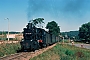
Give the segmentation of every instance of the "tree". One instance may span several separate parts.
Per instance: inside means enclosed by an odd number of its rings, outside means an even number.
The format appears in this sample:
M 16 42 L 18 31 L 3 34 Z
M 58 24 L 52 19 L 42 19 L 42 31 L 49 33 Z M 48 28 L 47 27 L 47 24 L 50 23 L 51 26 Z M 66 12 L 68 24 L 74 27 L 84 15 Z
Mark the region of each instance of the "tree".
M 45 22 L 43 22 L 44 18 L 37 18 L 33 20 L 32 19 L 32 24 L 35 25 L 43 23 Z
M 46 26 L 47 29 L 49 29 L 49 33 L 54 34 L 57 36 L 60 34 L 60 29 L 58 25 L 55 21 L 50 21 L 52 22 L 48 22 L 48 24 Z
M 79 38 L 87 41 L 90 40 L 90 22 L 83 24 L 79 29 Z

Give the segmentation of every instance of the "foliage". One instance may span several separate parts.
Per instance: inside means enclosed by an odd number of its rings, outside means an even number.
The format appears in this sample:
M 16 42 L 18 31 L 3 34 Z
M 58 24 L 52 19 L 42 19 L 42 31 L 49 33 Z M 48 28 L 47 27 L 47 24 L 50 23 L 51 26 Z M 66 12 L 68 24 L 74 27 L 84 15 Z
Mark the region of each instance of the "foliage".
M 76 38 L 74 39 L 79 39 L 78 35 L 79 33 L 79 31 L 71 31 L 67 32 L 61 32 L 61 34 L 63 37 L 73 39 L 74 36 Z
M 65 54 L 71 56 L 73 55 L 73 51 L 71 50 L 66 50 Z
M 55 34 L 57 37 L 60 33 L 60 29 L 58 25 L 55 21 L 50 21 L 52 22 L 48 22 L 48 24 L 46 26 L 47 29 L 49 29 L 49 31 L 51 34 Z
M 89 54 L 90 50 L 86 49 L 73 46 L 65 44 L 64 45 L 60 44 L 57 44 L 56 46 L 49 50 L 31 59 L 29 60 L 86 60 L 90 59 L 90 52 Z
M 12 54 L 16 53 L 18 49 L 18 46 L 20 49 L 20 44 L 18 43 L 14 44 L 14 43 L 10 44 L 4 44 L 0 45 L 0 57 Z
M 43 22 L 44 18 L 37 18 L 33 20 L 32 19 L 32 23 L 35 25 L 43 23 L 45 22 Z
M 83 24 L 79 29 L 79 36 L 81 39 L 90 40 L 90 22 Z

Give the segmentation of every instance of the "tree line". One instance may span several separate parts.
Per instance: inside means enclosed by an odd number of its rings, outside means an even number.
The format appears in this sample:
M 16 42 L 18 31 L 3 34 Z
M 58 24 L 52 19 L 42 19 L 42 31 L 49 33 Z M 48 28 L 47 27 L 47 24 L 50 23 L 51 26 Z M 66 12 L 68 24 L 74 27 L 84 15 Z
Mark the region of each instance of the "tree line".
M 62 33 L 60 32 L 60 28 L 58 24 L 59 23 L 54 22 L 56 21 L 50 21 L 52 22 L 48 22 L 46 25 L 46 29 L 48 29 L 50 31 L 48 32 L 57 36 L 62 35 L 64 37 L 73 38 L 74 37 L 80 39 L 82 41 L 86 41 L 84 42 L 89 41 L 90 43 L 90 22 L 86 23 L 81 25 L 81 27 L 79 27 L 79 31 L 71 31 L 67 33 L 67 32 Z M 35 25 L 40 24 L 44 23 L 44 18 L 38 18 L 31 20 L 34 25 L 37 26 Z M 5 34 L 9 33 L 7 32 L 9 31 L 0 31 L 0 35 Z M 21 32 L 19 32 L 10 32 L 10 34 L 17 34 Z
M 9 31 L 0 31 L 0 35 L 4 34 L 4 35 L 9 33 L 7 32 Z M 19 34 L 21 32 L 8 32 L 11 34 Z

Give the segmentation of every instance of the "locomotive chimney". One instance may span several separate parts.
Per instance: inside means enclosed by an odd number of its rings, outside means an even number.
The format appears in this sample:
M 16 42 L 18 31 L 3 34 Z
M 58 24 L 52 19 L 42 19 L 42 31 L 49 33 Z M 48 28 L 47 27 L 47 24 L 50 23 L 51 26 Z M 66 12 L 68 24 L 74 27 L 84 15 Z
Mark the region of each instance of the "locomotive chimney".
M 32 29 L 32 23 L 28 23 L 27 28 L 28 29 Z

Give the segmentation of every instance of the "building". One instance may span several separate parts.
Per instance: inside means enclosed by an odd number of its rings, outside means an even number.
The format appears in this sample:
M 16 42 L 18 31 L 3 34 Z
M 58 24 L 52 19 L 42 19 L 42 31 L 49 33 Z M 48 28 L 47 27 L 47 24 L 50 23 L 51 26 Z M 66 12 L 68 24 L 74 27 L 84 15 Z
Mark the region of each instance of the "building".
M 23 38 L 23 34 L 9 34 L 9 38 L 12 39 L 17 40 L 21 40 Z M 8 34 L 6 34 L 6 38 L 8 38 Z

